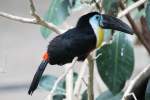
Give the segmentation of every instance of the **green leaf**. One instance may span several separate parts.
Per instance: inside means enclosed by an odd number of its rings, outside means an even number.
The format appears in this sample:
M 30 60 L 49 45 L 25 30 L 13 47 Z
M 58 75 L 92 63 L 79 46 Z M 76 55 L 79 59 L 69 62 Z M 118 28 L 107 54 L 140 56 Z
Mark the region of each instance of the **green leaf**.
M 65 97 L 65 95 L 63 94 L 57 94 L 53 96 L 53 100 L 63 100 Z
M 67 4 L 64 3 L 66 3 L 65 0 L 52 0 L 50 5 L 49 8 L 48 12 L 46 14 L 44 19 L 47 21 L 51 22 L 56 25 L 58 25 L 62 23 L 66 18 L 69 14 L 68 9 L 69 4 L 67 7 Z M 47 38 L 51 32 L 48 28 L 42 27 L 41 30 L 41 32 L 44 38 Z
M 82 95 L 82 100 L 88 100 L 88 97 L 87 90 L 85 90 Z
M 150 78 L 148 81 L 146 90 L 145 95 L 145 100 L 150 100 Z
M 48 10 L 44 18 L 45 20 L 51 22 L 56 25 L 59 25 L 63 23 L 66 18 L 70 15 L 70 11 L 74 6 L 75 8 L 76 0 L 51 0 L 51 2 Z M 41 27 L 41 32 L 43 37 L 46 38 L 50 35 L 51 31 L 47 28 L 43 27 Z
M 100 94 L 96 99 L 97 100 L 121 100 L 122 96 L 123 96 L 123 92 L 117 93 L 119 94 L 113 95 L 109 90 L 107 91 L 106 91 Z
M 146 19 L 149 31 L 150 31 L 150 0 L 149 0 L 146 7 Z
M 105 35 L 104 36 L 104 41 L 109 42 L 110 38 L 111 40 L 112 34 L 111 35 L 112 31 L 111 29 L 106 29 L 108 30 L 104 30 Z
M 57 79 L 57 77 L 50 75 L 43 75 L 40 81 L 39 86 L 41 88 L 48 91 L 51 91 L 52 87 L 53 89 L 54 84 Z M 65 89 L 63 87 L 64 80 L 60 82 L 57 87 L 55 91 L 55 93 L 60 94 L 64 94 L 65 93 Z
M 126 2 L 127 6 L 128 6 L 134 3 L 134 1 L 132 0 L 126 0 Z
M 107 44 L 103 46 L 97 51 L 97 55 L 101 54 L 96 61 L 98 69 L 98 71 L 101 77 L 110 90 L 113 94 L 119 93 L 123 88 L 127 79 L 131 76 L 133 70 L 134 64 L 134 55 L 133 48 L 129 40 L 125 34 L 126 33 L 120 32 L 116 32 L 113 37 L 113 39 L 112 43 L 108 44 Z
M 113 16 L 117 16 L 118 12 L 119 2 L 118 1 L 120 0 L 103 0 L 103 6 L 106 14 L 113 15 Z

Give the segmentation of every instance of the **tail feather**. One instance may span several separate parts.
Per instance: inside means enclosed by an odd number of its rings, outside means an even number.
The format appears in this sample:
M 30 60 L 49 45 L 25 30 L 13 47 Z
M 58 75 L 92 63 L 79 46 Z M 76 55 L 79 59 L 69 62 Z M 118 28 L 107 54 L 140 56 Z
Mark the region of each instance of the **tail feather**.
M 34 94 L 33 93 L 37 87 L 41 78 L 44 71 L 48 63 L 48 61 L 43 60 L 37 70 L 35 74 L 29 89 L 28 94 L 30 95 Z

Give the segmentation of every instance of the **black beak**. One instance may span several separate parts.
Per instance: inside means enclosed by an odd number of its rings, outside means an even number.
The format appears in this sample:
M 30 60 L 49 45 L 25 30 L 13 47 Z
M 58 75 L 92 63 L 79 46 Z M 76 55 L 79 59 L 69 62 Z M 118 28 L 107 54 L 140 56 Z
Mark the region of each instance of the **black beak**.
M 127 33 L 132 35 L 133 34 L 133 30 L 125 23 L 119 19 L 111 16 L 105 15 L 103 13 L 102 17 L 103 17 L 102 25 L 103 23 L 102 27 L 105 29 L 111 29 L 116 30 Z

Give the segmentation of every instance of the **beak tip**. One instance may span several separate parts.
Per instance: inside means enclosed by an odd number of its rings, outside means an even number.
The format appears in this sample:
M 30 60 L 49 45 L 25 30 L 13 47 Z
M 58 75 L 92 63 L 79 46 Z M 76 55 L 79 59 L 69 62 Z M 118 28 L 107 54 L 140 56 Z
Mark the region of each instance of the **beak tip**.
M 103 16 L 104 20 L 103 21 L 103 25 L 105 26 L 102 26 L 106 29 L 111 29 L 123 32 L 128 34 L 133 35 L 134 31 L 125 23 L 119 19 L 112 16 L 104 15 Z
M 134 32 L 131 28 L 128 33 L 128 34 L 133 35 L 134 33 Z

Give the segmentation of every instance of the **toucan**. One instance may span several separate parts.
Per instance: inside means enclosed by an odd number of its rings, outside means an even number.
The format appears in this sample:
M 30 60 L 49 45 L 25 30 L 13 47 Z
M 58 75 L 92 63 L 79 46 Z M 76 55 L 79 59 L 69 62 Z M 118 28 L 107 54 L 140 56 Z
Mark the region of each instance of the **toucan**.
M 30 87 L 28 93 L 30 96 L 34 92 L 37 87 L 39 82 L 46 67 L 48 63 L 51 65 L 63 65 L 72 62 L 72 59 L 73 61 L 74 57 L 78 57 L 78 61 L 84 61 L 91 51 L 92 51 L 97 48 L 101 47 L 102 41 L 103 43 L 104 33 L 104 29 L 111 29 L 121 31 L 132 35 L 133 33 L 133 31 L 129 26 L 119 19 L 112 16 L 107 15 L 98 13 L 99 12 L 91 12 L 89 13 L 84 15 L 80 17 L 75 27 L 68 30 L 62 34 L 57 36 L 51 41 L 49 43 L 48 48 L 46 52 L 43 57 L 43 59 L 36 72 L 33 79 Z

